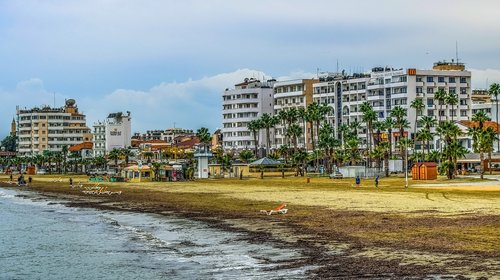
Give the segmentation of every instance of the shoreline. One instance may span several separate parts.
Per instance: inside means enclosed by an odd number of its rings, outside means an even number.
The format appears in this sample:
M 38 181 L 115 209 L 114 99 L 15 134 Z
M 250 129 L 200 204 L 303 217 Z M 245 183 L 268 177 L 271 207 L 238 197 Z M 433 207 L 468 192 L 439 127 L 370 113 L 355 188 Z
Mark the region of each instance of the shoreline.
M 291 266 L 302 266 L 309 265 L 318 267 L 308 272 L 311 279 L 371 277 L 386 278 L 395 278 L 406 277 L 418 279 L 432 275 L 446 275 L 452 277 L 463 275 L 477 277 L 493 277 L 497 271 L 487 265 L 500 255 L 498 251 L 486 252 L 457 252 L 446 247 L 429 250 L 425 247 L 417 248 L 375 241 L 367 242 L 363 236 L 349 235 L 333 230 L 328 230 L 330 221 L 324 221 L 332 217 L 350 221 L 360 218 L 372 219 L 373 213 L 366 213 L 355 210 L 335 210 L 324 208 L 318 213 L 319 217 L 314 217 L 308 222 L 308 213 L 318 212 L 317 207 L 294 205 L 291 214 L 267 216 L 245 211 L 236 210 L 232 208 L 253 209 L 263 208 L 267 202 L 244 199 L 234 201 L 224 192 L 215 194 L 207 192 L 203 189 L 198 192 L 182 192 L 170 189 L 164 193 L 148 188 L 140 189 L 122 184 L 103 184 L 114 190 L 123 190 L 123 196 L 87 196 L 70 188 L 63 182 L 35 182 L 32 186 L 19 188 L 23 190 L 32 191 L 56 200 L 70 200 L 66 205 L 70 207 L 86 207 L 98 209 L 152 213 L 163 215 L 174 215 L 184 218 L 201 221 L 220 230 L 243 232 L 250 243 L 271 242 L 299 250 L 307 259 L 284 265 Z M 392 219 L 391 213 L 384 213 L 382 219 Z M 497 223 L 498 215 L 493 215 L 493 220 L 485 223 Z M 15 186 L 2 184 L 2 187 L 19 189 Z M 196 187 L 211 182 L 196 182 Z M 221 200 L 224 205 L 216 204 L 217 200 Z M 314 224 L 323 221 L 323 225 Z M 451 259 L 455 259 L 454 263 L 449 263 Z M 225 183 L 217 181 L 216 185 Z M 467 258 L 458 261 L 463 256 Z M 262 182 L 255 179 L 255 183 Z

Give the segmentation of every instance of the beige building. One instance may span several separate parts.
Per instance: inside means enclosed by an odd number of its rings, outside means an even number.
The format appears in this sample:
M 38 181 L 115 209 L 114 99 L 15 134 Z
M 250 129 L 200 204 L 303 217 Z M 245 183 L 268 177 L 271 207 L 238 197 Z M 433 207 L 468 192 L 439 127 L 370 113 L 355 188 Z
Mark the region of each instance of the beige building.
M 274 116 L 278 115 L 281 110 L 285 110 L 293 107 L 298 108 L 307 108 L 307 106 L 313 102 L 313 84 L 320 81 L 316 79 L 299 79 L 287 81 L 277 82 L 273 85 L 274 98 Z M 286 133 L 284 126 L 281 123 L 276 126 L 275 135 L 271 135 L 271 147 L 278 148 L 282 145 L 286 144 L 290 145 L 290 143 L 284 143 L 291 141 L 286 141 L 287 137 L 285 137 Z M 302 137 L 299 138 L 297 143 L 299 148 L 305 148 L 310 149 L 312 144 L 310 137 L 310 129 L 311 129 L 307 123 L 302 121 L 300 124 L 303 132 Z
M 84 142 L 92 141 L 91 129 L 87 127 L 85 115 L 79 112 L 74 99 L 69 99 L 65 101 L 65 106 L 60 108 L 53 108 L 46 106 L 41 108 L 23 109 L 17 108 L 17 132 L 18 140 L 17 151 L 19 156 L 26 156 L 40 154 L 44 151 L 49 151 L 54 152 L 61 151 L 63 146 L 71 147 L 70 146 Z

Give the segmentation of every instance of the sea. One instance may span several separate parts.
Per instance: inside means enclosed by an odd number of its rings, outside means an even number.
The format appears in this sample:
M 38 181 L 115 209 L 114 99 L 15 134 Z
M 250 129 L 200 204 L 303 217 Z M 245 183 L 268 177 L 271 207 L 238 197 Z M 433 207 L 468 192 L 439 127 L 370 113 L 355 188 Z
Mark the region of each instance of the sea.
M 173 216 L 119 211 L 107 211 L 88 208 L 66 207 L 64 201 L 51 200 L 28 191 L 0 188 L 0 279 L 256 279 L 305 279 L 311 267 L 286 264 L 305 258 L 299 250 L 270 243 L 256 244 L 248 241 L 244 233 L 225 231 L 213 227 L 203 222 Z

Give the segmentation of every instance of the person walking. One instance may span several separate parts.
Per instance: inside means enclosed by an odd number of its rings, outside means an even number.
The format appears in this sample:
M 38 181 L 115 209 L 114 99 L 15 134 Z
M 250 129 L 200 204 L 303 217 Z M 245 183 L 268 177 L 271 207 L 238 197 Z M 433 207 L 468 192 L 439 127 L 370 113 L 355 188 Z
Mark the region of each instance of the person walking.
M 356 184 L 356 187 L 359 187 L 360 185 L 360 179 L 359 175 L 357 175 L 355 180 Z
M 379 182 L 379 178 L 378 174 L 375 178 L 375 187 L 378 187 Z
M 73 178 L 69 178 L 69 184 L 71 188 L 72 186 L 73 180 L 71 179 Z

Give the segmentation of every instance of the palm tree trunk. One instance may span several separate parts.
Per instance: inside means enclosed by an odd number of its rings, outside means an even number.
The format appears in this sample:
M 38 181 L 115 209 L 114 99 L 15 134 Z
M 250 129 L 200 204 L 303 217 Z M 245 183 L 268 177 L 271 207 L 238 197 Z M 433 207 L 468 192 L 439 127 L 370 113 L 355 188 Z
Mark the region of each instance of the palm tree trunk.
M 388 130 L 389 136 L 388 134 L 389 144 L 389 157 L 392 157 L 392 129 L 389 128 Z
M 499 129 L 498 120 L 499 122 L 498 117 L 498 95 L 496 95 L 496 102 L 495 100 L 496 106 L 496 129 L 497 139 L 498 137 L 498 131 Z M 497 152 L 499 152 L 500 150 L 500 141 L 497 140 Z
M 258 146 L 257 139 L 257 135 L 255 130 L 253 130 L 254 145 L 255 157 L 258 157 L 257 152 L 258 154 Z
M 480 153 L 480 167 L 481 169 L 480 174 L 480 178 L 483 179 L 484 179 L 484 165 L 483 161 L 484 159 L 484 155 L 482 151 Z
M 491 161 L 492 157 L 492 153 L 491 149 L 488 153 L 488 160 L 489 174 L 492 175 Z
M 266 127 L 266 144 L 267 142 L 266 149 L 266 156 L 269 156 L 270 146 L 270 128 L 268 127 Z

